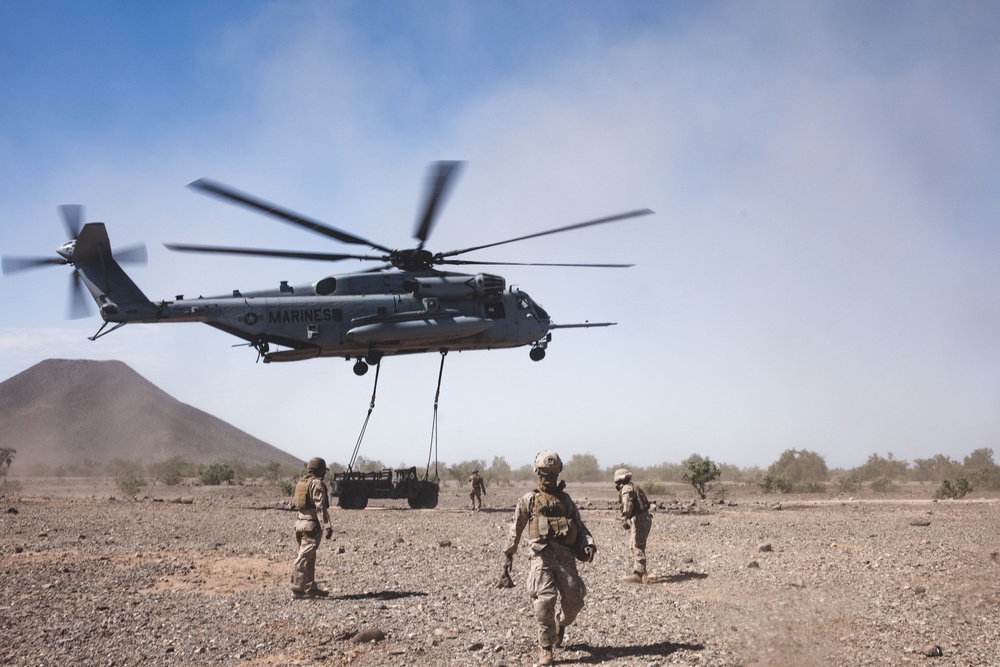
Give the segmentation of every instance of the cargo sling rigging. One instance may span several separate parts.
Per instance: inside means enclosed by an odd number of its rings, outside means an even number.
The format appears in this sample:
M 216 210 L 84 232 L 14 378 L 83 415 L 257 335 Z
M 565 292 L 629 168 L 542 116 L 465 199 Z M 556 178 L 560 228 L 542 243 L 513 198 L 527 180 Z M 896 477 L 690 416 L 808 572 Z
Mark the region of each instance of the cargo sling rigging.
M 435 475 L 434 479 L 440 479 L 438 465 L 438 410 L 444 363 L 448 350 L 441 350 L 441 360 L 434 400 L 432 425 L 427 465 L 425 471 L 424 480 L 428 480 L 432 456 L 434 461 Z M 368 411 L 347 468 L 348 473 L 353 471 L 365 433 L 376 403 L 377 388 L 381 364 L 381 359 L 376 367 L 373 389 Z

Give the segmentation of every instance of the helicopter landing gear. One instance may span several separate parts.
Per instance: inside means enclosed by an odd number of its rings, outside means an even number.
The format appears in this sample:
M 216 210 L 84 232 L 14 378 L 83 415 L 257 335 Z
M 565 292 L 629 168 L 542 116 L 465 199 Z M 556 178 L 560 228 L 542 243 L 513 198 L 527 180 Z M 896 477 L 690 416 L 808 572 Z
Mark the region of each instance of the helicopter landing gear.
M 369 366 L 378 365 L 384 355 L 382 351 L 375 349 L 377 348 L 371 347 L 365 357 L 365 360 Z
M 540 361 L 545 358 L 547 345 L 551 340 L 551 334 L 548 334 L 546 337 L 532 344 L 532 348 L 529 353 L 530 359 L 534 361 Z
M 366 374 L 369 370 L 369 366 L 363 359 L 358 359 L 353 368 L 353 372 L 358 376 L 362 376 Z

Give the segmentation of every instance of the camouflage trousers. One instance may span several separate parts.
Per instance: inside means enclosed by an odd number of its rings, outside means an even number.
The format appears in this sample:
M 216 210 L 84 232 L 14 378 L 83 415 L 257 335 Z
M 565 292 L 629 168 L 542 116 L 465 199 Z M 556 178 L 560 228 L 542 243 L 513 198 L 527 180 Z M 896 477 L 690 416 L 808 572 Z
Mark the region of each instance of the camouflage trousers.
M 546 548 L 530 557 L 527 586 L 539 627 L 538 638 L 540 647 L 553 647 L 557 634 L 556 621 L 564 627 L 571 625 L 584 606 L 584 600 L 587 590 L 584 582 L 578 574 L 576 560 L 571 549 L 558 544 L 549 544 Z
M 306 592 L 316 587 L 315 580 L 315 567 L 317 551 L 322 539 L 322 530 L 320 525 L 312 520 L 300 520 L 295 523 L 294 535 L 298 549 L 298 554 L 293 564 L 291 579 L 291 586 L 293 591 Z
M 482 502 L 481 491 L 475 490 L 470 492 L 470 498 L 472 502 L 472 509 L 478 509 L 482 507 Z
M 629 531 L 629 546 L 633 562 L 633 572 L 641 575 L 646 573 L 646 557 L 645 552 L 648 535 L 651 529 L 652 519 L 651 515 L 647 512 L 643 512 L 629 519 L 630 528 Z

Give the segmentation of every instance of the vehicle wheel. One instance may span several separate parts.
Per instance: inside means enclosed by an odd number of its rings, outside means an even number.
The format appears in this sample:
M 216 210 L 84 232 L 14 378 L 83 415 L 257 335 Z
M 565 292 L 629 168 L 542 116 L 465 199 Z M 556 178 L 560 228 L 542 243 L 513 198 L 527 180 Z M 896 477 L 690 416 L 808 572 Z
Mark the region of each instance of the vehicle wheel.
M 358 491 L 351 491 L 339 495 L 338 506 L 346 510 L 364 510 L 368 503 L 368 497 L 364 492 Z
M 358 376 L 362 376 L 366 374 L 369 370 L 369 366 L 362 360 L 358 360 L 353 367 L 353 372 Z
M 420 500 L 419 496 L 416 497 L 412 497 L 407 499 L 408 504 L 411 509 L 420 509 Z
M 416 499 L 416 507 L 422 509 L 432 509 L 437 506 L 439 497 L 438 489 L 428 483 L 419 493 Z
M 370 349 L 365 358 L 365 360 L 369 366 L 378 365 L 382 358 L 384 353 L 380 351 L 375 349 Z
M 536 347 L 531 349 L 529 355 L 530 359 L 537 362 L 544 359 L 546 353 L 544 349 L 540 347 Z

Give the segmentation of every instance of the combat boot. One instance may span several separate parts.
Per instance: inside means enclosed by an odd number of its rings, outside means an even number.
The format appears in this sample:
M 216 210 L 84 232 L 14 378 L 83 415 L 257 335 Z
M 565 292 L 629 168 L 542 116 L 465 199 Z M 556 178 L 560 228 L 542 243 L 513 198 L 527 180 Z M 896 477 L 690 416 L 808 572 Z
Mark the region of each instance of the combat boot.
M 642 574 L 633 572 L 632 574 L 622 577 L 621 581 L 628 583 L 643 583 L 644 579 Z
M 551 647 L 542 647 L 539 654 L 538 665 L 552 665 L 554 661 L 553 653 Z
M 329 592 L 317 587 L 309 589 L 306 593 L 306 595 L 311 598 L 324 598 L 329 596 Z

